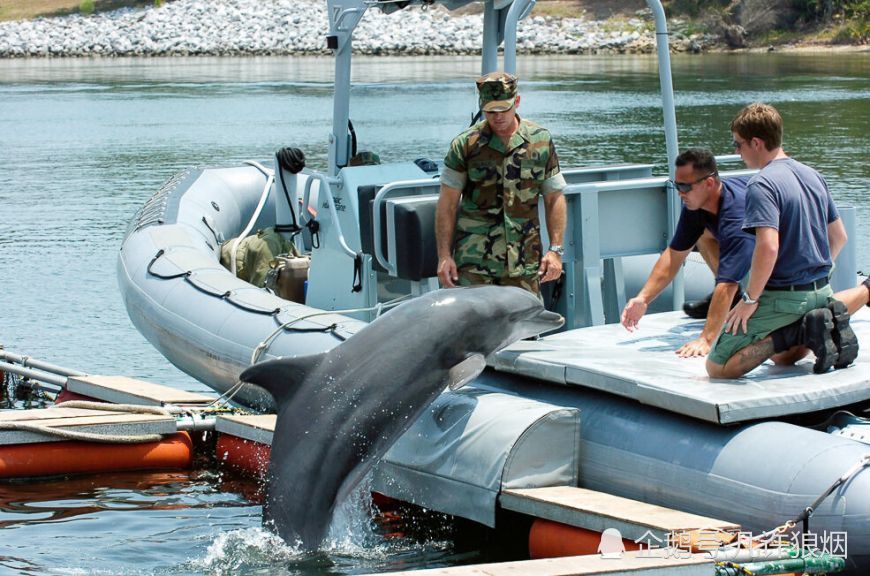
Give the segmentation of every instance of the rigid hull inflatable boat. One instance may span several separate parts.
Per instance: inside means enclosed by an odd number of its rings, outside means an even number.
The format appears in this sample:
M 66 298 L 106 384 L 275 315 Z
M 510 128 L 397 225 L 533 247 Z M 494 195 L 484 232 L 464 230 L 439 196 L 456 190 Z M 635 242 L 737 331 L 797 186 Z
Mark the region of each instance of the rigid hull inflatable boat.
M 677 360 L 674 341 L 701 330 L 701 325 L 676 312 L 647 317 L 642 339 L 614 325 L 629 285 L 640 283 L 672 232 L 680 203 L 666 176 L 653 176 L 650 164 L 565 169 L 569 215 L 562 294 L 546 294 L 547 303 L 566 318 L 567 331 L 532 342 L 521 342 L 488 359 L 491 367 L 466 390 L 444 394 L 390 450 L 374 474 L 374 489 L 387 495 L 493 526 L 501 489 L 571 484 L 738 523 L 747 531 L 761 532 L 795 518 L 848 469 L 854 473 L 815 508 L 808 528 L 818 534 L 848 533 L 848 564 L 857 573 L 870 567 L 870 473 L 861 466 L 869 452 L 863 420 L 832 426 L 836 434 L 790 424 L 797 414 L 815 412 L 819 423 L 845 405 L 865 405 L 870 395 L 867 353 L 861 352 L 854 368 L 816 377 L 805 363 L 785 371 L 762 367 L 736 385 L 711 382 L 704 375 L 702 360 Z M 438 165 L 427 161 L 350 166 L 355 150 L 347 127 L 352 30 L 372 2 L 329 0 L 329 43 L 336 55 L 335 108 L 327 172 L 290 167 L 279 152 L 274 162 L 190 170 L 170 179 L 136 214 L 124 240 L 118 262 L 119 285 L 132 322 L 161 353 L 182 370 L 241 404 L 267 409 L 272 398 L 255 386 L 236 387 L 239 373 L 251 363 L 275 357 L 319 353 L 336 346 L 397 301 L 437 288 L 433 222 L 438 190 Z M 291 231 L 297 249 L 311 256 L 305 302 L 292 302 L 242 280 L 220 263 L 221 244 L 268 227 Z M 516 24 L 531 6 L 530 1 L 484 2 L 483 72 L 497 69 L 497 47 L 505 42 L 504 70 L 515 70 Z M 677 147 L 664 14 L 656 0 L 650 0 L 657 25 L 668 161 L 672 167 Z M 678 309 L 687 287 L 698 296 L 708 287 L 703 265 L 690 266 L 666 302 Z M 854 247 L 848 247 L 838 261 L 835 289 L 855 284 Z M 642 211 L 648 218 L 628 233 L 618 223 L 627 210 Z M 859 338 L 870 337 L 870 318 L 862 311 L 852 321 Z M 855 213 L 843 209 L 847 225 Z

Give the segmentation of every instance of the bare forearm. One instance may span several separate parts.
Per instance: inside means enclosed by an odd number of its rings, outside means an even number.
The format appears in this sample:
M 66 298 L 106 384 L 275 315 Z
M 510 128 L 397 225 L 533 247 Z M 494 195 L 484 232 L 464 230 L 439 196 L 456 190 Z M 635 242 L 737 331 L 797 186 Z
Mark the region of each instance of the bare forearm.
M 844 246 L 848 239 L 846 231 L 841 218 L 828 225 L 828 234 L 831 257 L 835 261 Z
M 551 244 L 563 245 L 564 235 L 566 225 L 567 211 L 567 202 L 562 192 L 554 192 L 544 196 L 544 202 L 547 231 Z
M 777 230 L 770 228 L 758 228 L 756 232 L 756 243 L 753 255 L 749 282 L 747 286 L 747 292 L 751 298 L 757 299 L 764 289 L 771 275 L 778 256 L 779 236 Z
M 462 193 L 459 190 L 442 185 L 436 211 L 436 243 L 439 259 L 451 256 L 456 223 L 456 217 L 459 199 Z
M 712 344 L 721 330 L 738 288 L 738 284 L 731 282 L 721 282 L 716 284 L 710 304 L 705 325 L 700 336 L 707 342 Z

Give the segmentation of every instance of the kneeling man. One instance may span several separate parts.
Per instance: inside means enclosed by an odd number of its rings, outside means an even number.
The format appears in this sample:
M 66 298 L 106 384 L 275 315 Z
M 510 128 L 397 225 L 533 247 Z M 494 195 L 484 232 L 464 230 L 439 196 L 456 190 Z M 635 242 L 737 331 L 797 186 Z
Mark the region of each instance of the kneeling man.
M 718 243 L 718 258 L 716 250 L 707 250 L 705 259 L 716 277 L 716 283 L 704 328 L 698 338 L 683 345 L 675 352 L 682 357 L 705 356 L 718 336 L 738 289 L 738 283 L 749 271 L 754 244 L 754 236 L 742 230 L 744 215 L 747 178 L 730 178 L 724 181 L 720 180 L 715 159 L 710 151 L 703 149 L 689 149 L 678 156 L 675 162 L 675 185 L 684 204 L 674 237 L 655 265 L 651 274 L 640 292 L 625 305 L 620 322 L 629 330 L 635 329 L 650 303 L 671 283 L 693 247 L 707 231 Z M 714 248 L 717 242 L 710 243 Z
M 788 157 L 782 149 L 783 121 L 777 110 L 768 104 L 756 103 L 745 107 L 732 122 L 733 145 L 748 167 L 761 169 L 750 181 L 746 198 L 746 215 L 743 228 L 756 236 L 750 277 L 742 299 L 727 315 L 726 324 L 707 360 L 707 373 L 713 378 L 738 378 L 770 358 L 777 364 L 793 364 L 810 350 L 817 356 L 813 372 L 822 373 L 831 368 L 844 368 L 857 358 L 858 342 L 849 324 L 849 310 L 860 307 L 861 287 L 848 291 L 850 298 L 836 298 L 828 284 L 833 262 L 847 241 L 846 232 L 824 178 L 815 170 Z

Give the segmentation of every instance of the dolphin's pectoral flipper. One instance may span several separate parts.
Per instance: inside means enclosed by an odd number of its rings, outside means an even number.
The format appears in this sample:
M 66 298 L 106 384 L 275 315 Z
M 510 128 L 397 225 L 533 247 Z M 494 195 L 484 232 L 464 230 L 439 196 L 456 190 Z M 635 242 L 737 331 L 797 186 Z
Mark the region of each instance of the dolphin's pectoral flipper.
M 272 394 L 277 405 L 281 406 L 288 402 L 300 387 L 299 385 L 319 366 L 326 353 L 317 354 L 294 357 L 281 358 L 253 365 L 247 368 L 240 376 L 240 380 L 260 386 Z
M 453 391 L 457 390 L 481 374 L 486 366 L 486 362 L 485 357 L 481 354 L 477 353 L 471 355 L 461 362 L 453 366 L 448 373 L 448 387 Z

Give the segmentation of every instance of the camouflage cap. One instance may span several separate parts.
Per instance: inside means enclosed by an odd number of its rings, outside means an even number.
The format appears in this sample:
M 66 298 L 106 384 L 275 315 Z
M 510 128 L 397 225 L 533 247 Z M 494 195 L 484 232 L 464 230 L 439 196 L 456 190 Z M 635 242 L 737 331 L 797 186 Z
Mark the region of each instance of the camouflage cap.
M 479 94 L 479 102 L 481 110 L 485 112 L 501 112 L 509 110 L 514 104 L 517 96 L 517 77 L 509 73 L 497 71 L 485 75 L 478 78 L 476 82 Z

